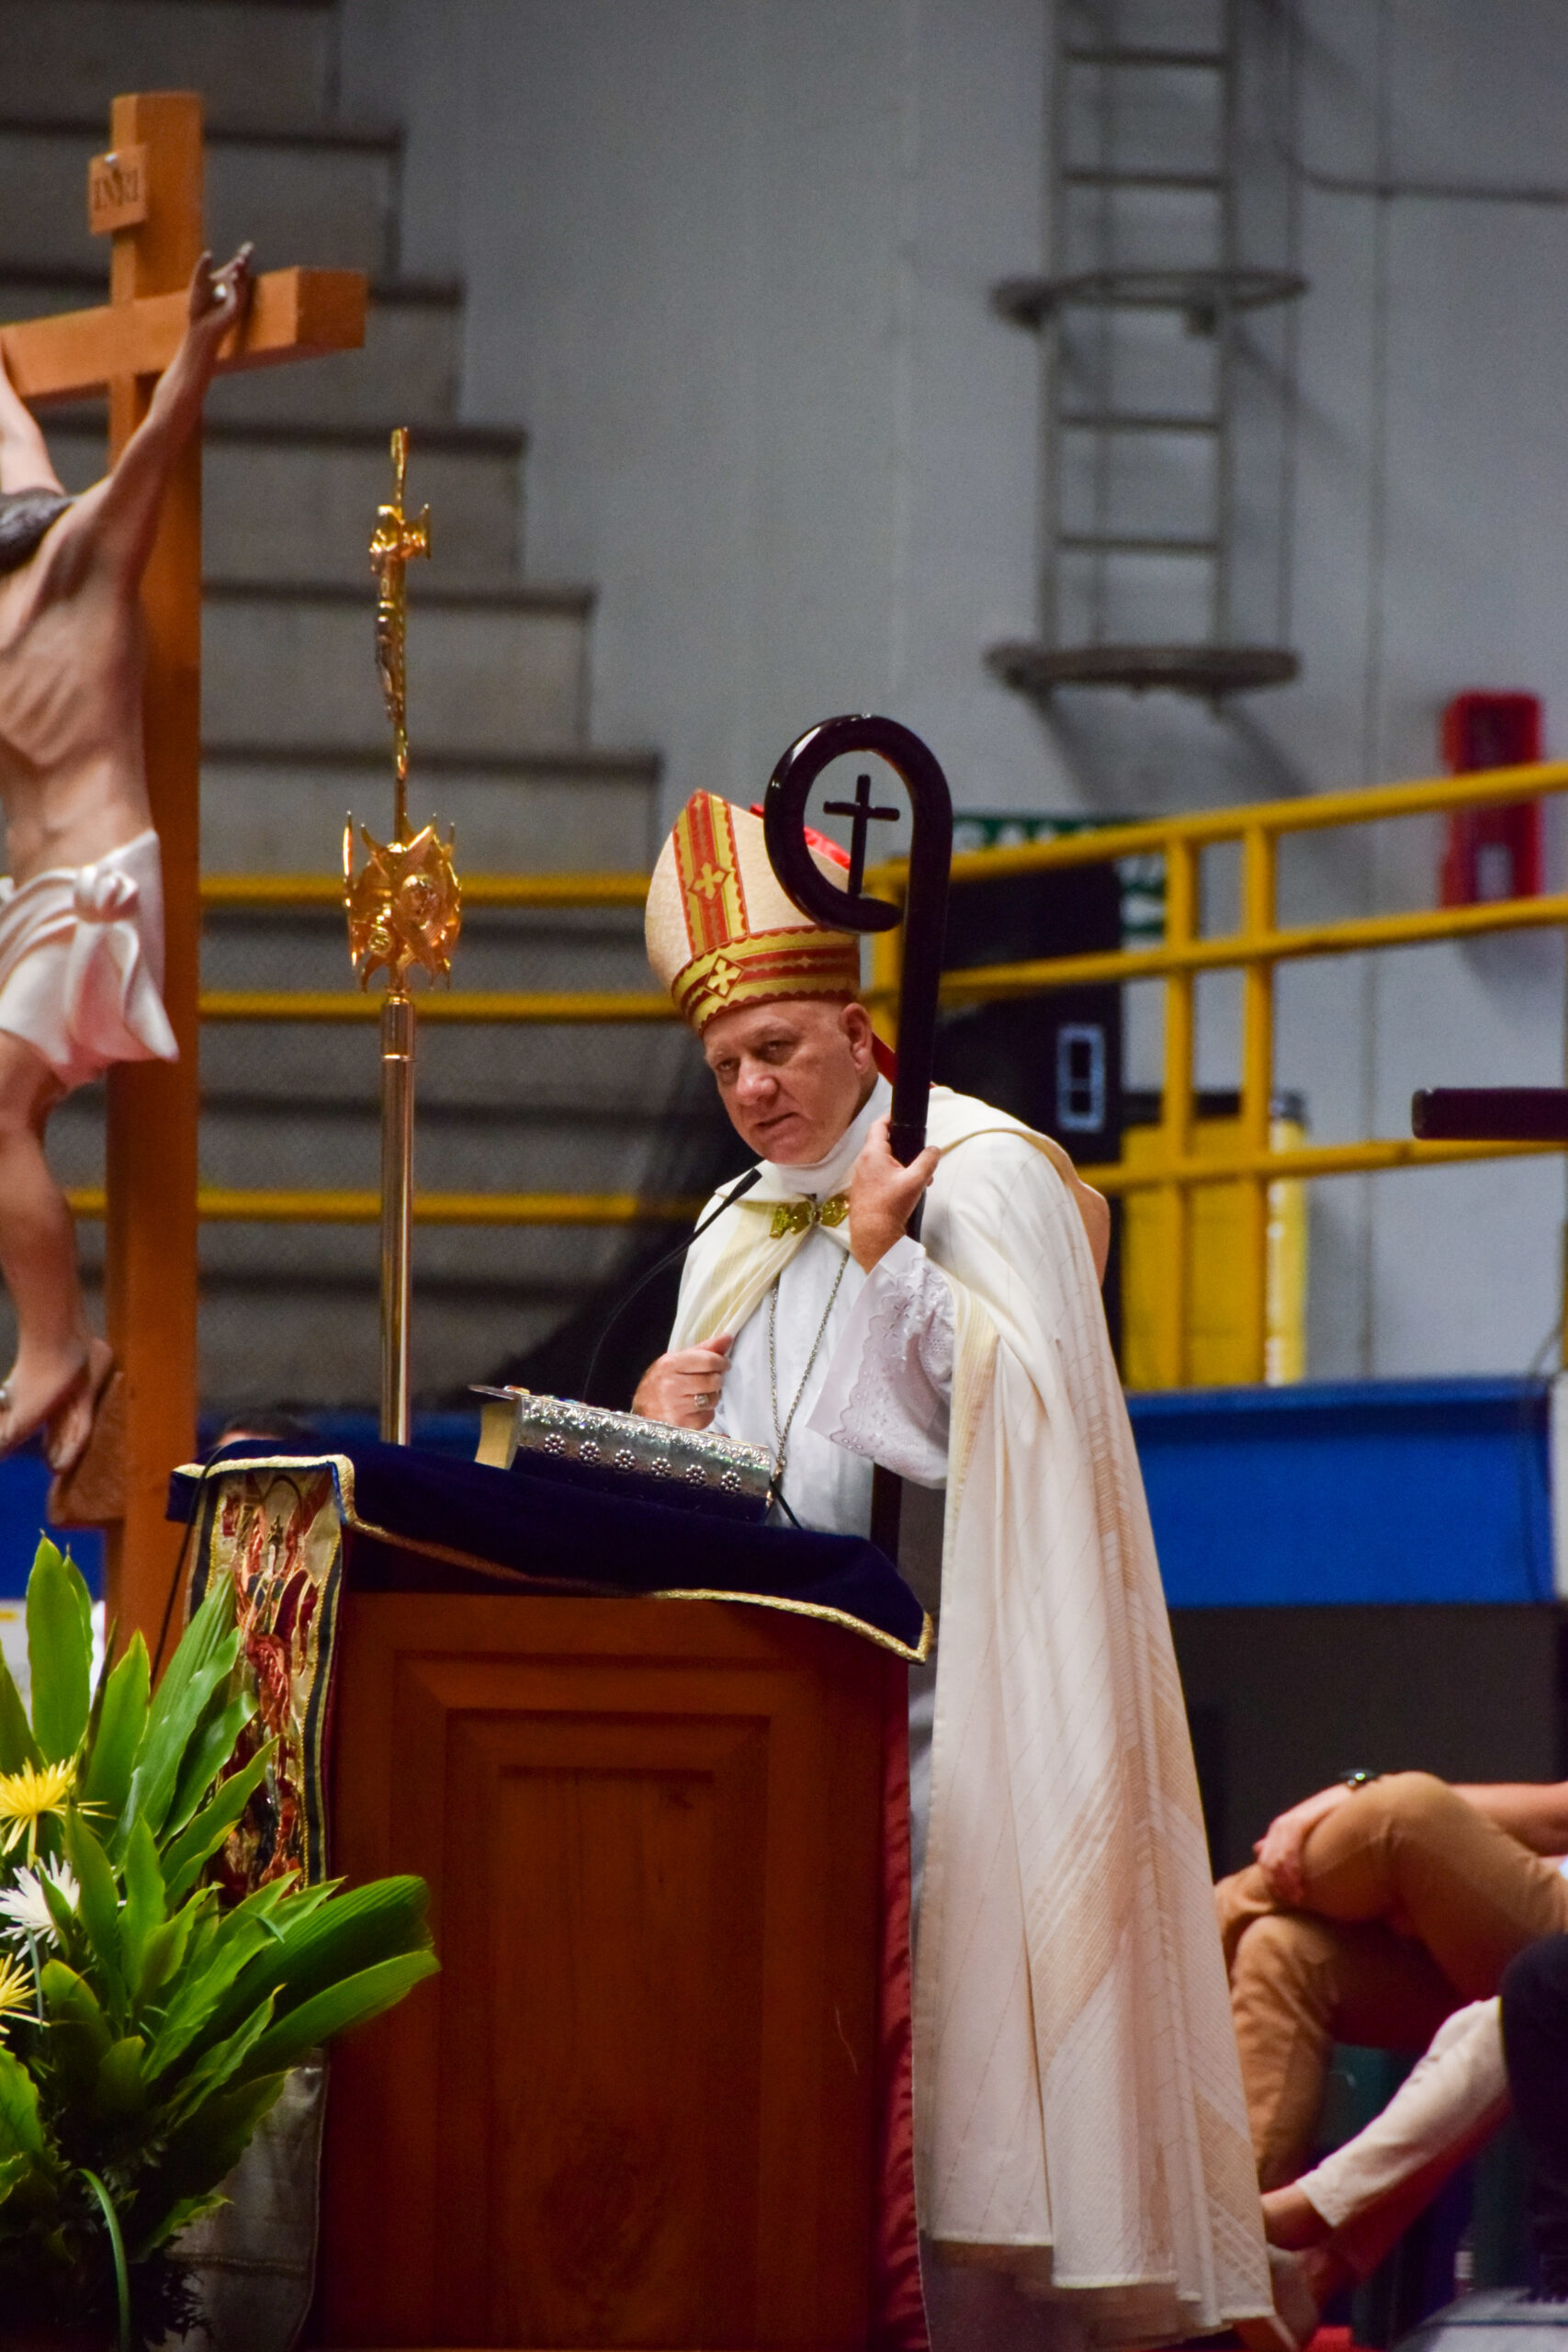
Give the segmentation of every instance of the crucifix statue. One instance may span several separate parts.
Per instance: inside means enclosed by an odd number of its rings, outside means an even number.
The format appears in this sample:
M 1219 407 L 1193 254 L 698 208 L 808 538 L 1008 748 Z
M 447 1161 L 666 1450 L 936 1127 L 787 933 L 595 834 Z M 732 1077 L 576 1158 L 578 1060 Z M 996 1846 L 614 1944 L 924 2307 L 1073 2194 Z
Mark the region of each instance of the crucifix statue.
M 361 273 L 282 269 L 249 284 L 248 255 L 217 274 L 202 260 L 202 107 L 192 92 L 117 97 L 111 112 L 111 150 L 89 169 L 90 225 L 113 238 L 108 305 L 0 330 L 0 357 L 12 391 L 9 445 L 34 477 L 22 497 L 57 497 L 43 445 L 25 407 L 108 393 L 111 473 L 76 509 L 131 514 L 128 560 L 99 570 L 97 595 L 57 599 L 51 627 L 72 659 L 62 667 L 45 630 L 29 647 L 26 628 L 52 535 L 77 527 L 60 507 L 13 523 L 43 526 L 0 611 L 0 664 L 10 664 L 11 712 L 0 712 L 0 735 L 52 676 L 56 727 L 22 749 L 39 786 L 31 803 L 10 790 L 23 766 L 0 740 L 13 869 L 63 872 L 66 854 L 91 878 L 85 893 L 73 886 L 72 917 L 89 939 L 95 922 L 126 925 L 125 956 L 137 944 L 131 902 L 162 892 L 164 963 L 160 1031 L 143 990 L 130 1025 L 146 1059 L 108 1058 L 107 1348 L 74 1329 L 85 1358 L 47 1443 L 67 1474 L 57 1504 L 71 1519 L 109 1527 L 110 1615 L 153 1636 L 178 1548 L 163 1513 L 168 1472 L 194 1451 L 197 1388 L 199 860 L 200 447 L 193 429 L 209 375 L 355 347 L 363 341 L 366 286 Z M 118 805 L 93 838 L 72 831 L 112 772 L 128 789 L 152 848 L 145 875 L 118 874 L 112 863 L 131 804 Z M 0 1443 L 15 1442 L 39 1401 L 39 1379 L 19 1358 Z M 100 716 L 99 741 L 76 743 L 68 728 L 91 705 Z M 51 751 L 69 744 L 82 790 L 50 771 Z M 118 1369 L 112 1410 L 97 1410 L 111 1351 Z

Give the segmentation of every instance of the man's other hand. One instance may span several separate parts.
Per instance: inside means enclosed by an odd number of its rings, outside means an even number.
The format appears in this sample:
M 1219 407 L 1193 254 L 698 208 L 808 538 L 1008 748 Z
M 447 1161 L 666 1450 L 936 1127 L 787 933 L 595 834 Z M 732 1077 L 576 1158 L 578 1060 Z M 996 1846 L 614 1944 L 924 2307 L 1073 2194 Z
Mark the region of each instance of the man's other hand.
M 726 1332 L 702 1345 L 665 1353 L 646 1370 L 634 1396 L 632 1410 L 636 1415 L 674 1426 L 701 1430 L 710 1427 L 721 1392 L 734 1335 Z
M 1273 1901 L 1290 1907 L 1301 1907 L 1305 1896 L 1303 1859 L 1307 1836 L 1319 1821 L 1354 1797 L 1355 1792 L 1343 1783 L 1336 1783 L 1303 1801 L 1276 1818 L 1253 1848 L 1257 1860 Z
M 934 1174 L 941 1157 L 935 1147 L 926 1147 L 907 1169 L 893 1157 L 888 1143 L 888 1119 L 876 1120 L 855 1165 L 849 1189 L 849 1219 L 852 1254 L 867 1273 L 905 1233 L 910 1216 Z
M 202 254 L 194 266 L 189 285 L 188 315 L 191 324 L 210 322 L 210 331 L 225 333 L 235 319 L 243 319 L 249 303 L 254 283 L 252 266 L 254 246 L 246 242 L 222 268 L 214 270 L 210 251 Z

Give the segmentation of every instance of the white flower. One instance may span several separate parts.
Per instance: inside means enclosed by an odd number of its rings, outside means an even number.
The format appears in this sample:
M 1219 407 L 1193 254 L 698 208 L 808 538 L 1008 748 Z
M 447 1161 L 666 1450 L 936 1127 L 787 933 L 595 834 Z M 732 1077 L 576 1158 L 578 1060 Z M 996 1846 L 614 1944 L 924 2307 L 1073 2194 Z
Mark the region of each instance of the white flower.
M 46 1865 L 40 1872 L 25 1867 L 17 1872 L 14 1886 L 0 1893 L 0 1921 L 6 1929 L 52 1939 L 57 1930 L 40 1882 L 47 1876 L 72 1909 L 75 1908 L 79 1889 L 69 1865 L 62 1862 L 51 1869 Z

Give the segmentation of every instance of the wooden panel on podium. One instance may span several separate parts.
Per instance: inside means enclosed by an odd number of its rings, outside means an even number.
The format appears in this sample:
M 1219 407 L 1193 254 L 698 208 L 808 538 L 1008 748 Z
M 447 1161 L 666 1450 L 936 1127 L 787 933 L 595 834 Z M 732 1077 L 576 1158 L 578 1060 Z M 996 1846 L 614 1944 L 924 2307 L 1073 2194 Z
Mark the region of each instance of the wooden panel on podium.
M 725 1604 L 350 1592 L 344 1604 L 334 1742 L 333 1869 L 355 1878 L 410 1869 L 428 1877 L 443 1973 L 334 2055 L 328 2109 L 317 2341 L 333 2346 L 857 2347 L 865 2346 L 874 2135 L 882 1715 L 888 1657 L 844 1631 L 775 1611 Z

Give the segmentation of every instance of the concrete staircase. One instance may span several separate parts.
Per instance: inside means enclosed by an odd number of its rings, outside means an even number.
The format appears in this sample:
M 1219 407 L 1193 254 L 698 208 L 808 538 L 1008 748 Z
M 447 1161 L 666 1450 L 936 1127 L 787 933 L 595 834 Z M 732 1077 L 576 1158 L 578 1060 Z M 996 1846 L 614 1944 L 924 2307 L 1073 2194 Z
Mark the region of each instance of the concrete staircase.
M 336 871 L 345 808 L 385 831 L 391 813 L 388 733 L 373 663 L 367 536 L 389 480 L 388 429 L 411 425 L 410 496 L 434 508 L 434 560 L 410 574 L 411 812 L 457 822 L 460 872 L 647 868 L 656 842 L 658 758 L 647 751 L 604 751 L 590 742 L 592 587 L 532 582 L 522 568 L 523 435 L 458 421 L 463 289 L 399 277 L 399 132 L 335 118 L 335 10 L 306 0 L 0 0 L 0 320 L 79 306 L 101 297 L 107 253 L 85 232 L 84 171 L 117 89 L 195 85 L 208 102 L 209 241 L 220 254 L 251 236 L 260 263 L 357 266 L 371 273 L 374 303 L 364 353 L 236 379 L 214 388 L 206 430 L 203 830 L 208 871 Z M 425 1027 L 420 1076 L 418 1179 L 427 1189 L 486 1191 L 630 1191 L 650 1180 L 689 1073 L 690 1047 L 675 1031 Z M 209 1225 L 203 1235 L 202 1391 L 213 1405 L 367 1403 L 377 1381 L 377 1240 L 371 1228 Z M 367 1186 L 377 1182 L 378 1065 L 372 1028 L 211 1026 L 203 1036 L 203 1177 L 225 1186 Z M 617 1260 L 623 1237 L 589 1228 L 423 1229 L 416 1246 L 415 1386 L 427 1398 L 449 1392 L 545 1339 Z M 648 984 L 636 911 L 470 914 L 457 956 L 463 988 L 645 988 Z M 350 982 L 341 919 L 296 912 L 209 916 L 204 966 L 208 986 L 344 988 Z M 102 1103 L 89 1089 L 56 1115 L 56 1163 L 66 1182 L 96 1182 L 102 1167 Z M 103 469 L 103 417 L 75 411 L 49 425 L 62 476 L 81 487 Z

